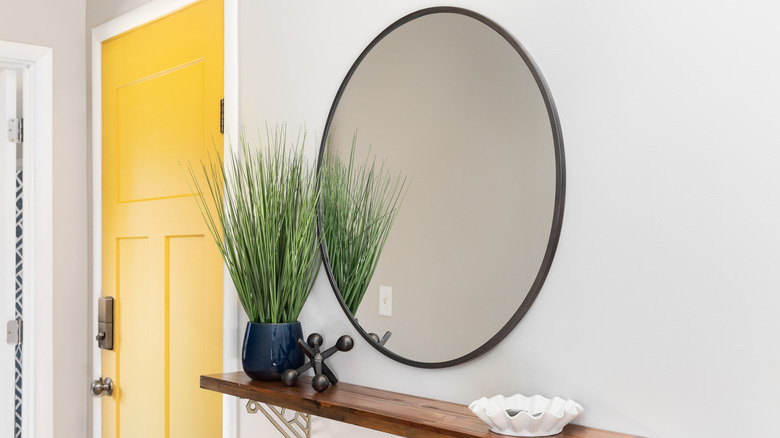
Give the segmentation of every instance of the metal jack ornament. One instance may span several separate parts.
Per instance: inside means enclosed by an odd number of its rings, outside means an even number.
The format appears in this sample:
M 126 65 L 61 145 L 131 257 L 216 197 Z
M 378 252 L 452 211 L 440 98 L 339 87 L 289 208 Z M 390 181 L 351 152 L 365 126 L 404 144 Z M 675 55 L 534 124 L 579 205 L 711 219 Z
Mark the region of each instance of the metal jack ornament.
M 315 375 L 311 382 L 312 386 L 316 391 L 321 392 L 326 391 L 331 384 L 336 385 L 339 381 L 324 361 L 338 351 L 348 351 L 352 349 L 354 345 L 354 341 L 349 335 L 343 335 L 337 340 L 336 345 L 321 353 L 320 348 L 324 341 L 322 336 L 317 333 L 313 333 L 308 336 L 306 343 L 302 339 L 298 339 L 297 345 L 309 359 L 307 363 L 297 369 L 288 369 L 282 373 L 281 379 L 285 386 L 294 386 L 298 379 L 299 375 L 313 367 Z

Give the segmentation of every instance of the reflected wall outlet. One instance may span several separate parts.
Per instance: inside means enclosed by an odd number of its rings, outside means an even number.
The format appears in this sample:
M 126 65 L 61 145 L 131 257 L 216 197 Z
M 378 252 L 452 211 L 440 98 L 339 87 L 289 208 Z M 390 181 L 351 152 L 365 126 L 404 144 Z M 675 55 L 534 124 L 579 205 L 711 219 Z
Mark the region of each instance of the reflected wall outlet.
M 386 286 L 379 286 L 379 314 L 385 316 L 392 316 L 392 287 Z

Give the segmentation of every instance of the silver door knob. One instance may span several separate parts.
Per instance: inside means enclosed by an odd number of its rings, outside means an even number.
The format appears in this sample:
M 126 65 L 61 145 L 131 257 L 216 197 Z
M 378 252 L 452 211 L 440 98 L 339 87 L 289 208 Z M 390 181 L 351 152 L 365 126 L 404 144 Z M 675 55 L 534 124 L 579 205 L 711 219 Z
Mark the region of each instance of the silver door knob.
M 113 382 L 111 378 L 107 378 L 103 379 L 102 376 L 98 379 L 93 381 L 91 385 L 91 392 L 94 397 L 100 397 L 104 395 L 111 396 L 113 392 L 114 386 Z

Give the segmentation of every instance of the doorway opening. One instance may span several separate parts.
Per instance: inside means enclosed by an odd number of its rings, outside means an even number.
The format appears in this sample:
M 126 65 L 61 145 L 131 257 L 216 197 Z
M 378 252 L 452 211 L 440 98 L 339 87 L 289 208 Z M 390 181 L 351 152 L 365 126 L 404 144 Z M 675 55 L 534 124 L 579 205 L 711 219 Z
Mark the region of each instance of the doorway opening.
M 0 40 L 0 324 L 6 327 L 6 338 L 0 341 L 0 410 L 0 435 L 17 438 L 40 437 L 53 437 L 53 399 L 52 288 L 53 254 L 52 151 L 53 69 L 51 48 Z

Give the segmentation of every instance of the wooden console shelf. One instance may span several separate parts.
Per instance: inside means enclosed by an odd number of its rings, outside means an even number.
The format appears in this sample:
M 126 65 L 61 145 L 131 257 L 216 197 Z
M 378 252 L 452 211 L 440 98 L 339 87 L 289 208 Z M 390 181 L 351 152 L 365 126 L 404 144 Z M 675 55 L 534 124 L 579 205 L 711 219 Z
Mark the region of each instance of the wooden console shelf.
M 341 382 L 322 393 L 314 391 L 307 376 L 302 376 L 295 387 L 286 387 L 280 382 L 267 382 L 253 381 L 242 372 L 200 376 L 201 388 L 343 422 L 410 438 L 460 437 L 465 438 L 500 438 L 504 436 L 490 432 L 488 427 L 464 405 L 408 395 Z M 556 437 L 563 438 L 634 438 L 638 437 L 570 424 Z

